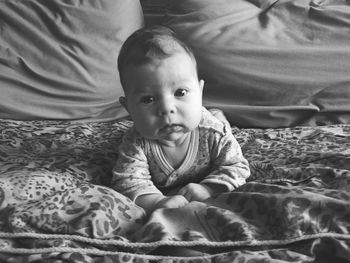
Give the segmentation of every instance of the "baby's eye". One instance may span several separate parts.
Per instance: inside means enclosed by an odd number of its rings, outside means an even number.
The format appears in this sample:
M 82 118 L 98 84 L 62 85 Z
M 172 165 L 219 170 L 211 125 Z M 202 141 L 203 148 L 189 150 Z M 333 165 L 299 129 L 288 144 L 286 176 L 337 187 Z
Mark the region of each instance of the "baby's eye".
M 149 104 L 154 102 L 155 98 L 152 96 L 145 96 L 141 98 L 141 102 L 145 104 Z
M 186 95 L 188 91 L 184 89 L 178 89 L 177 91 L 176 89 L 175 96 L 178 97 L 182 97 Z

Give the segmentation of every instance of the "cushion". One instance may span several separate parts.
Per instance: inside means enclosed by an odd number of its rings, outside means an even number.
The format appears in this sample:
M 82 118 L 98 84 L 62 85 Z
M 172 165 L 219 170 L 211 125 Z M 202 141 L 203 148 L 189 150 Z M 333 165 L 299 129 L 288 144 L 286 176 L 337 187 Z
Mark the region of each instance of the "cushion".
M 193 50 L 198 60 L 200 76 L 205 80 L 204 95 L 204 105 L 222 109 L 232 124 L 242 127 L 285 127 L 299 125 L 320 125 L 342 123 L 350 123 L 350 15 L 350 3 L 345 1 L 331 0 L 323 1 L 309 0 L 235 0 L 178 0 L 166 2 L 168 12 L 165 24 L 173 29 Z
M 1 92 L 0 101 L 0 118 L 27 120 L 32 119 L 91 120 L 102 120 L 115 119 L 127 115 L 117 100 L 122 94 L 117 68 L 117 56 L 121 45 L 130 34 L 143 25 L 143 16 L 139 0 L 45 0 L 0 0 L 0 88 Z

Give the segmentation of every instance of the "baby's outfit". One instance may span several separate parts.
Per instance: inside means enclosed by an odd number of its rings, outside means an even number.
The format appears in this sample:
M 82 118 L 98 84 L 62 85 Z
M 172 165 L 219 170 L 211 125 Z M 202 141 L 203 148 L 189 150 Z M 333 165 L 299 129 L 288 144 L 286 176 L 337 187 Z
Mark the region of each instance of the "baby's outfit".
M 171 193 L 190 182 L 204 184 L 217 184 L 224 185 L 227 191 L 231 191 L 236 188 L 245 183 L 250 174 L 249 166 L 247 161 L 243 156 L 240 146 L 232 134 L 230 126 L 228 122 L 222 121 L 213 116 L 208 110 L 203 107 L 202 112 L 202 118 L 198 127 L 192 131 L 188 150 L 184 160 L 180 166 L 176 169 L 171 166 L 166 159 L 162 151 L 161 147 L 156 141 L 145 139 L 132 127 L 127 131 L 120 146 L 118 160 L 113 170 L 112 187 L 119 192 L 134 200 L 140 195 L 149 194 L 162 194 L 166 195 Z

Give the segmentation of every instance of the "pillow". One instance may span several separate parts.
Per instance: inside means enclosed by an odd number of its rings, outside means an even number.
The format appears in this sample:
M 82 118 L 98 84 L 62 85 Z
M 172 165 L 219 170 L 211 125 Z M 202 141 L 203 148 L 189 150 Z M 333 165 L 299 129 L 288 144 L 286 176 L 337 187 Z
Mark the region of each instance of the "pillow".
M 115 119 L 127 115 L 117 100 L 122 92 L 117 69 L 117 58 L 120 47 L 126 38 L 134 31 L 143 25 L 143 18 L 141 6 L 138 0 L 45 0 L 28 0 L 24 1 L 12 0 L 0 0 L 0 88 L 1 92 L 0 103 L 0 118 L 16 119 L 20 120 L 37 119 L 86 120 L 106 120 Z
M 332 0 L 324 1 L 300 1 L 288 0 L 284 1 L 272 0 L 179 0 L 167 2 L 167 15 L 165 24 L 173 29 L 193 50 L 197 58 L 200 76 L 205 80 L 204 95 L 204 105 L 222 109 L 232 124 L 242 127 L 285 127 L 299 125 L 320 125 L 342 123 L 350 123 L 350 18 L 349 14 L 350 4 L 343 1 Z

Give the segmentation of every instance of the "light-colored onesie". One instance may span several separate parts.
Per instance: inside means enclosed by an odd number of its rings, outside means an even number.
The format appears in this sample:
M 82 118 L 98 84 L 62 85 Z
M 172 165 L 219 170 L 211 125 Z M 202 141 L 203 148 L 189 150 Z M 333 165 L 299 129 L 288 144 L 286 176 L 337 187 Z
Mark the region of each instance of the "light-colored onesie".
M 180 167 L 175 169 L 168 163 L 163 153 L 160 145 L 155 141 L 149 140 L 144 138 L 132 127 L 126 132 L 119 150 L 119 157 L 113 171 L 112 188 L 134 200 L 141 195 L 147 194 L 162 193 L 166 195 L 183 186 L 191 182 L 204 184 L 209 183 L 218 184 L 226 186 L 227 191 L 231 191 L 243 184 L 250 174 L 249 166 L 247 161 L 243 156 L 240 146 L 232 134 L 229 123 L 218 119 L 203 107 L 201 121 L 198 127 L 192 132 L 188 151 L 184 160 Z

